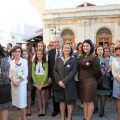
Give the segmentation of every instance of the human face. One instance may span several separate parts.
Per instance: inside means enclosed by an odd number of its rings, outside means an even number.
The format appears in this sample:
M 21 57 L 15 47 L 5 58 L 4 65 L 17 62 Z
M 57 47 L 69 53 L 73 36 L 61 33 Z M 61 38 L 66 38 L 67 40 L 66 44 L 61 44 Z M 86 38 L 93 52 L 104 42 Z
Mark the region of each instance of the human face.
M 110 56 L 110 52 L 109 49 L 104 49 L 104 55 L 105 57 L 109 57 Z
M 58 39 L 59 38 L 55 38 L 54 41 L 54 45 L 55 49 L 59 49 L 58 50 L 61 48 L 62 44 Z
M 8 43 L 7 45 L 7 50 L 10 50 L 11 48 L 11 47 Z
M 42 43 L 38 43 L 37 46 L 37 50 L 42 50 L 43 52 L 43 44 Z
M 87 54 L 89 54 L 91 49 L 91 47 L 88 43 L 84 43 L 83 46 L 83 51 Z
M 82 45 L 81 43 L 78 47 L 78 51 L 81 52 L 82 46 Z
M 16 58 L 19 58 L 21 55 L 21 49 L 16 49 L 13 54 L 14 54 L 15 59 Z
M 97 50 L 97 54 L 98 56 L 102 56 L 103 54 L 103 48 L 102 47 L 98 47 Z
M 120 47 L 116 47 L 115 50 L 117 56 L 120 56 Z
M 54 46 L 51 42 L 48 47 L 49 47 L 49 50 L 54 49 Z
M 111 45 L 110 47 L 110 51 L 114 51 L 114 46 L 116 45 Z
M 71 48 L 69 44 L 65 44 L 63 48 L 63 54 L 69 56 L 71 51 Z
M 35 49 L 36 48 L 32 47 L 32 54 L 35 54 Z
M 28 58 L 29 56 L 27 51 L 23 51 L 22 53 L 22 57 L 27 60 L 28 60 Z
M 40 50 L 39 52 L 38 50 L 37 55 L 38 60 L 42 60 L 43 54 Z
M 120 40 L 117 40 L 116 43 L 118 45 L 120 45 Z

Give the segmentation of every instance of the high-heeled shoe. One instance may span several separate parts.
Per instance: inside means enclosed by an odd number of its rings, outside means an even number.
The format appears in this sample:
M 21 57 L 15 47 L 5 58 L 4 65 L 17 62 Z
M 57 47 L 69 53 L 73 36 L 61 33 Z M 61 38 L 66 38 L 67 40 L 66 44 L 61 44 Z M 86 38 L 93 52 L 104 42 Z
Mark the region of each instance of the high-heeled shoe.
M 43 114 L 38 114 L 38 117 L 41 117 L 42 115 Z
M 104 111 L 102 111 L 101 113 L 100 111 L 99 117 L 103 117 L 104 115 Z
M 104 112 L 103 114 L 99 114 L 99 117 L 103 117 L 104 116 Z
M 95 110 L 94 108 L 93 114 L 96 114 L 94 113 L 98 112 L 98 106 Z

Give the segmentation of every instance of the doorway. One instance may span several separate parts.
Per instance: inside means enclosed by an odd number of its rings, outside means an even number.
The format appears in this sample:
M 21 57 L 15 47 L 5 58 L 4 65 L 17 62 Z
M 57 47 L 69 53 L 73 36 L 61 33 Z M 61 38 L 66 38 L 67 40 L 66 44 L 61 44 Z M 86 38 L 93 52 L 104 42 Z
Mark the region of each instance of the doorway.
M 98 31 L 96 35 L 96 43 L 97 45 L 101 45 L 104 46 L 107 42 L 108 44 L 112 42 L 112 35 L 111 31 L 107 28 L 102 28 L 99 30 Z
M 75 37 L 73 31 L 69 29 L 66 29 L 62 31 L 61 36 L 62 37 L 64 42 L 68 42 L 67 41 L 71 42 L 71 44 L 74 44 L 75 42 Z

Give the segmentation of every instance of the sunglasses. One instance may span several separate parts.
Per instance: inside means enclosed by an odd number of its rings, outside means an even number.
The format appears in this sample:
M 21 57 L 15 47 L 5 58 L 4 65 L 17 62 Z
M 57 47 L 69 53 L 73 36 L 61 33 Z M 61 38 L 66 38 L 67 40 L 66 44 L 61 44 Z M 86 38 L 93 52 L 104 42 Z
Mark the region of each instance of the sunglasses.
M 54 45 L 50 45 L 48 46 L 52 46 Z
M 116 50 L 114 51 L 119 50 L 120 50 L 120 47 L 114 49 Z

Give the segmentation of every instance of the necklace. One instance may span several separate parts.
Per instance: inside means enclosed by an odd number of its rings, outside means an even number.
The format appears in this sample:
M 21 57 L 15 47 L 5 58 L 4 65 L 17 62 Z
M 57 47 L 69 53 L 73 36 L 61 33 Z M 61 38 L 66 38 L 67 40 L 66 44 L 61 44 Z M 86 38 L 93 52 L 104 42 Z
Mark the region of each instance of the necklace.
M 38 65 L 39 69 L 38 67 L 38 73 L 40 73 L 40 63 L 38 62 L 39 63 Z

